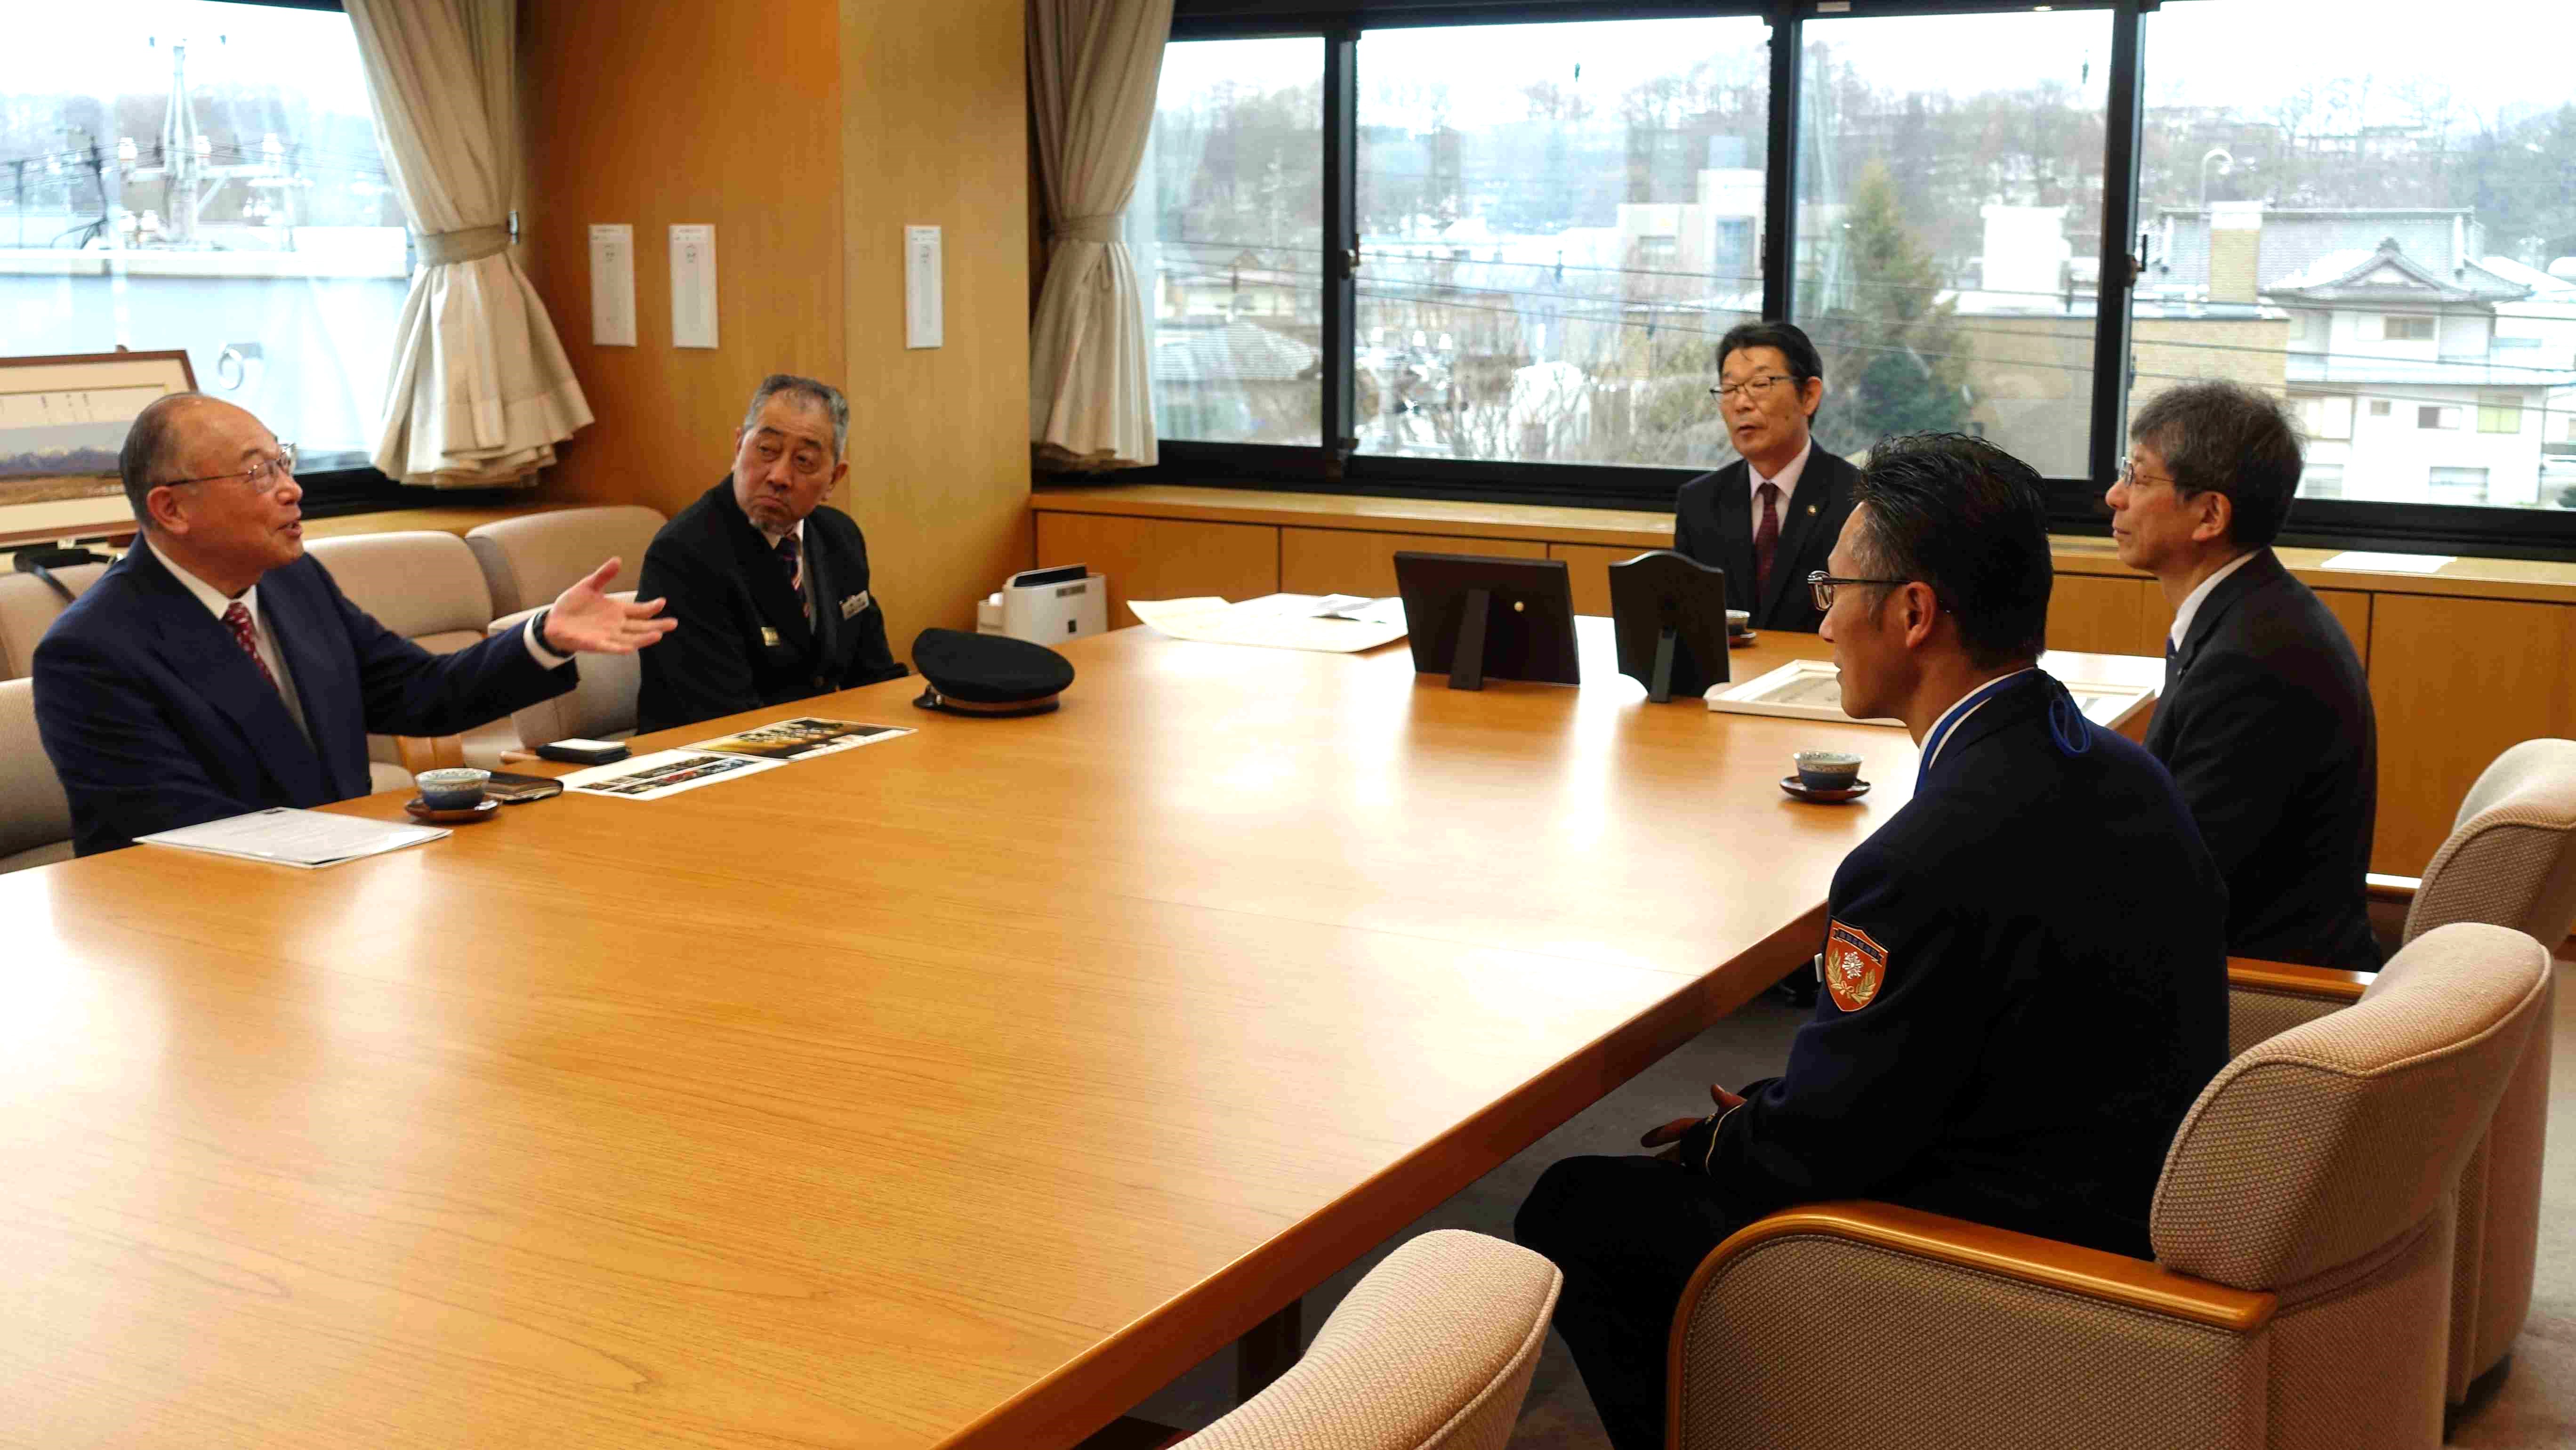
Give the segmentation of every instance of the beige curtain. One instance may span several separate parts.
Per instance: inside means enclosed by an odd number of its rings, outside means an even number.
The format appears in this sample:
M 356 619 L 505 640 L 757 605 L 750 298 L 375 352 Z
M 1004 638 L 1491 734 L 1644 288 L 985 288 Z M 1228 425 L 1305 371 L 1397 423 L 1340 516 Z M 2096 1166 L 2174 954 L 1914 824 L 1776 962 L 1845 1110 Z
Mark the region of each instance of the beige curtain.
M 593 420 L 545 309 L 510 249 L 508 222 L 519 166 L 514 87 L 515 0 L 345 0 L 364 64 L 383 160 L 416 238 L 417 266 L 401 322 L 373 464 L 399 481 L 447 488 L 533 483 L 536 470 L 554 461 L 554 444 Z
M 1157 460 L 1143 297 L 1130 250 L 1119 237 L 1119 221 L 1134 188 L 1152 123 L 1162 52 L 1170 29 L 1172 0 L 1029 0 L 1028 18 L 1030 76 L 1047 223 L 1054 239 L 1031 337 L 1031 435 L 1041 462 L 1051 466 L 1096 469 L 1150 465 Z

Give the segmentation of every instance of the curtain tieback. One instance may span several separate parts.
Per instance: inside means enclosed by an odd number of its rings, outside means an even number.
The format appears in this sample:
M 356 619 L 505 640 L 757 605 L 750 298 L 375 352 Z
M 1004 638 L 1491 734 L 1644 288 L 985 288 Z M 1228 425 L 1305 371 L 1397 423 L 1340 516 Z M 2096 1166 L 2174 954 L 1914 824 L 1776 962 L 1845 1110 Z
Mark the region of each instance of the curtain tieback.
M 1121 214 L 1107 214 L 1067 218 L 1058 224 L 1056 231 L 1057 240 L 1112 244 L 1122 241 Z
M 421 264 L 433 266 L 468 262 L 502 253 L 510 244 L 510 229 L 505 223 L 438 233 L 415 233 L 415 245 Z

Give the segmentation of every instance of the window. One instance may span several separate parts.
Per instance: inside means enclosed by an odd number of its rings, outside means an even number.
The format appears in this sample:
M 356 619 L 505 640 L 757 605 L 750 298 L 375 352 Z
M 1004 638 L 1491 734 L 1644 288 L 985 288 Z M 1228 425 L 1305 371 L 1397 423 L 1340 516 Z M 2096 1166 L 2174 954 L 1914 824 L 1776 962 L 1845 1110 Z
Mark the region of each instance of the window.
M 2352 436 L 2354 399 L 2348 395 L 2310 395 L 2292 395 L 2290 402 L 2301 426 L 2311 439 L 2347 440 Z
M 1138 197 L 1150 199 L 1141 217 L 1132 203 L 1127 228 L 1141 280 L 1150 279 L 1151 384 L 1160 435 L 1173 439 L 1315 445 L 1321 438 L 1321 94 L 1323 47 L 1307 38 L 1172 43 L 1165 51 L 1146 158 L 1139 172 Z
M 341 13 L 188 0 L 104 0 L 76 7 L 22 7 L 9 18 L 8 64 L 0 70 L 0 246 L 17 250 L 0 277 L 0 345 L 15 355 L 185 349 L 200 389 L 254 411 L 279 438 L 300 444 L 306 473 L 361 465 L 371 449 L 410 273 L 404 218 L 387 185 L 349 19 Z
M 2303 468 L 2295 496 L 2304 499 L 2340 499 L 2344 497 L 2343 489 L 2344 469 L 2341 464 L 2311 463 Z
M 1764 212 L 1768 73 L 1761 23 L 1740 18 L 1365 31 L 1357 48 L 1357 226 L 1364 263 L 1357 280 L 1354 432 L 1364 456 L 1713 467 L 1732 456 L 1714 396 L 1716 342 L 1730 325 L 1761 315 L 1762 293 L 1750 239 Z
M 2095 326 L 2089 284 L 2081 308 L 2072 279 L 2078 261 L 2098 268 L 2107 69 L 2111 17 L 2107 11 L 1823 19 L 1806 25 L 1802 90 L 1814 161 L 1801 168 L 1793 314 L 1824 351 L 1829 393 L 1816 422 L 1821 445 L 1847 455 L 1888 434 L 1985 425 L 1987 437 L 2052 477 L 2088 471 Z
M 1716 339 L 1742 318 L 1793 318 L 1818 339 L 1828 375 L 1819 442 L 1852 455 L 1898 429 L 1951 428 L 1991 438 L 2040 468 L 2059 528 L 2090 532 L 2135 410 L 2180 382 L 2219 377 L 2292 401 L 2337 479 L 2290 521 L 2298 542 L 2474 550 L 2481 540 L 2576 557 L 2576 494 L 2541 479 L 2540 440 L 2562 438 L 2557 399 L 2576 395 L 2576 349 L 2545 341 L 2546 272 L 2576 225 L 2561 182 L 2576 159 L 2555 52 L 2539 45 L 2386 45 L 2421 19 L 2393 0 L 2078 0 L 2068 4 L 1689 0 L 1612 9 L 1570 0 L 1178 0 L 1147 184 L 1129 227 L 1163 279 L 1187 242 L 1194 286 L 1153 288 L 1168 480 L 1666 508 L 1682 480 L 1734 457 L 1709 388 Z M 2555 34 L 2565 0 L 2457 0 L 2443 35 Z M 1240 374 L 1176 391 L 1172 355 L 1211 338 L 1270 355 L 1263 403 Z M 2488 468 L 2483 505 L 2535 510 L 2516 521 L 2439 514 L 2466 489 L 2432 490 L 2430 468 Z M 1218 126 L 1227 107 L 1269 108 L 1261 125 Z M 2360 421 L 2382 447 L 2348 447 Z
M 2490 469 L 2481 467 L 2434 466 L 2428 470 L 2428 486 L 2431 493 L 2442 502 L 2470 505 L 2488 504 Z

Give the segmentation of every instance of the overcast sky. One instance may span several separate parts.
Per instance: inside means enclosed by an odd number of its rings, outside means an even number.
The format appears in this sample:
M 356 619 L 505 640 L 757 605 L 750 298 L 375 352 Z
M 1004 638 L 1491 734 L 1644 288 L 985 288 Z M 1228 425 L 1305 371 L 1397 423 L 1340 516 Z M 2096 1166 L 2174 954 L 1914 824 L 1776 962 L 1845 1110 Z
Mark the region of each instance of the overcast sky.
M 0 74 L 0 87 L 21 91 L 70 89 L 104 97 L 130 93 L 167 93 L 172 72 L 172 41 L 187 42 L 191 87 L 272 80 L 305 92 L 326 109 L 365 116 L 368 104 L 351 26 L 344 14 L 206 0 L 71 0 L 67 3 L 0 0 L 10 13 L 4 23 L 9 64 Z
M 2431 25 L 2421 0 L 2174 0 L 2146 22 L 2148 104 L 2233 104 L 2258 110 L 2300 87 L 2367 76 L 2388 87 L 2419 77 L 2448 83 L 2464 109 L 2489 114 L 2502 103 L 2560 104 L 2571 97 L 2570 54 L 2576 51 L 2576 5 L 2567 0 L 2451 0 Z M 1717 53 L 1760 59 L 1768 31 L 1758 20 L 1733 19 L 1368 31 L 1360 42 L 1361 92 L 1385 116 L 1385 86 L 1450 85 L 1453 124 L 1473 126 L 1525 116 L 1520 86 L 1545 79 L 1583 92 L 1608 113 L 1625 87 Z M 2110 47 L 2108 11 L 1810 21 L 1806 32 L 1882 87 L 1944 89 L 1960 94 L 2024 87 L 2051 76 L 2078 87 L 2089 60 L 2096 95 Z M 1320 41 L 1300 39 L 1179 45 L 1166 52 L 1164 95 L 1188 94 L 1225 78 L 1269 88 L 1313 80 L 1320 72 Z

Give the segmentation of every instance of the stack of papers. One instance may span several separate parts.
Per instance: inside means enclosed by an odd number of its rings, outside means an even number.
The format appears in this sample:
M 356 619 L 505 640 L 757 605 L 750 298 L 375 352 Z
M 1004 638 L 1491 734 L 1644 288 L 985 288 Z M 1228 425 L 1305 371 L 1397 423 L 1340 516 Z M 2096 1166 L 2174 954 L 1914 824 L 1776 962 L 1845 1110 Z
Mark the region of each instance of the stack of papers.
M 1151 629 L 1174 638 L 1204 642 L 1347 653 L 1363 651 L 1403 638 L 1407 632 L 1401 601 L 1395 597 L 1373 600 L 1347 595 L 1310 596 L 1282 594 L 1235 604 L 1212 596 L 1160 601 L 1128 600 L 1128 608 Z
M 203 824 L 138 837 L 140 842 L 312 869 L 395 850 L 451 835 L 445 828 L 398 824 L 292 808 L 271 808 Z

